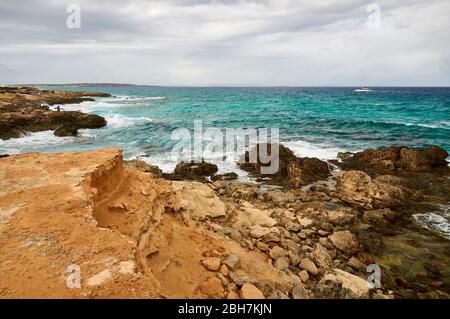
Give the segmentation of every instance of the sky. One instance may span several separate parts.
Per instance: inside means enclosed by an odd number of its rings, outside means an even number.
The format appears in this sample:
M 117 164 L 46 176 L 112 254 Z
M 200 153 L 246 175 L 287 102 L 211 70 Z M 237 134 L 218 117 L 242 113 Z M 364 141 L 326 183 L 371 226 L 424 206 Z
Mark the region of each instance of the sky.
M 88 0 L 0 0 L 0 84 L 100 82 L 179 86 L 444 86 L 450 86 L 450 1 L 446 0 L 338 0 L 164 0 L 160 1 Z M 76 18 L 67 7 L 72 4 L 79 5 L 80 19 Z M 75 21 L 80 21 L 79 28 L 73 28 Z

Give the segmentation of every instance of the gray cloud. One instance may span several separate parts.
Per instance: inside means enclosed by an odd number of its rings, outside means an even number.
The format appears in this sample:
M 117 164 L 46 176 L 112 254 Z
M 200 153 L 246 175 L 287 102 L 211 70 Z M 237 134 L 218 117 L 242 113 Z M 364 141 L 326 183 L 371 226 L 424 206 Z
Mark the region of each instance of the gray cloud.
M 450 85 L 448 67 L 450 28 L 450 2 L 443 0 L 417 1 L 392 0 L 376 2 L 381 6 L 381 29 L 369 29 L 366 25 L 368 14 L 365 9 L 373 1 L 361 0 L 268 0 L 258 1 L 230 0 L 168 0 L 161 1 L 77 0 L 26 0 L 16 1 L 0 0 L 0 83 L 33 82 L 123 82 L 172 85 Z M 66 28 L 67 5 L 71 3 L 78 3 L 81 8 L 81 29 Z

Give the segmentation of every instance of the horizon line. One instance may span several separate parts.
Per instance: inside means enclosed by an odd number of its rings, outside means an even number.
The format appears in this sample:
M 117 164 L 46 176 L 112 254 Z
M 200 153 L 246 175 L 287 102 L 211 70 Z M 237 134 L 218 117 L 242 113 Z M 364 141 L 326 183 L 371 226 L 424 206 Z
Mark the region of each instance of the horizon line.
M 372 85 L 374 86 L 368 85 L 170 85 L 148 84 L 125 83 L 111 82 L 68 82 L 64 83 L 18 83 L 10 84 L 0 83 L 0 87 L 15 86 L 87 86 L 125 86 L 148 87 L 184 88 L 355 88 L 359 87 L 382 88 L 450 88 L 450 85 Z

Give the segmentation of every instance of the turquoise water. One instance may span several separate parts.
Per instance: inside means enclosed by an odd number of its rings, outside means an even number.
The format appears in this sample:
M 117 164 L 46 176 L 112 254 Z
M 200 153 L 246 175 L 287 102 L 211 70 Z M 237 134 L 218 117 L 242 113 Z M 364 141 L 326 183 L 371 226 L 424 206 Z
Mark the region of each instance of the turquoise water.
M 113 94 L 113 98 L 97 98 L 95 102 L 88 102 L 77 105 L 63 105 L 62 110 L 80 110 L 104 116 L 108 121 L 107 127 L 97 130 L 81 130 L 82 138 L 56 138 L 49 132 L 40 132 L 18 139 L 0 141 L 0 154 L 34 151 L 48 151 L 85 150 L 108 146 L 122 146 L 126 158 L 140 157 L 159 166 L 169 172 L 176 164 L 167 156 L 175 142 L 170 139 L 172 130 L 181 127 L 193 128 L 193 120 L 203 119 L 203 127 L 230 128 L 268 128 L 279 127 L 280 139 L 300 156 L 314 156 L 325 159 L 335 158 L 338 151 L 356 151 L 371 147 L 393 145 L 422 146 L 438 145 L 450 152 L 450 88 L 373 88 L 373 92 L 355 92 L 353 88 L 185 88 L 151 87 L 84 87 L 73 89 L 107 92 Z M 222 170 L 234 170 L 236 167 L 222 167 Z

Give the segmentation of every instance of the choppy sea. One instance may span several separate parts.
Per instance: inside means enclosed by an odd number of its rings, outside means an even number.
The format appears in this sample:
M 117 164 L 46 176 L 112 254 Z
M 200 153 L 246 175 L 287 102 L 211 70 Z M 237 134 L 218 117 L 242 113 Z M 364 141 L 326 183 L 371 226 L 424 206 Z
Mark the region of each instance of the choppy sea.
M 290 148 L 299 156 L 317 157 L 323 159 L 334 159 L 339 151 L 357 151 L 371 147 L 395 145 L 418 146 L 438 145 L 450 152 L 450 88 L 371 88 L 371 92 L 355 92 L 355 88 L 294 88 L 290 87 L 256 88 L 222 88 L 218 87 L 200 88 L 131 86 L 117 87 L 95 87 L 75 88 L 61 87 L 56 89 L 97 91 L 111 93 L 114 97 L 96 98 L 95 102 L 61 106 L 61 110 L 78 110 L 103 116 L 109 122 L 105 128 L 93 130 L 80 130 L 81 137 L 73 138 L 69 137 L 61 138 L 55 137 L 51 131 L 33 133 L 18 139 L 0 140 L 0 154 L 12 154 L 36 151 L 55 152 L 73 150 L 88 150 L 111 146 L 124 148 L 124 157 L 129 159 L 138 157 L 170 173 L 178 161 L 170 156 L 172 148 L 178 141 L 171 139 L 172 132 L 178 128 L 194 129 L 194 120 L 202 120 L 203 128 L 217 128 L 225 133 L 225 128 L 278 128 L 281 142 Z M 448 236 L 450 218 L 447 212 L 438 216 L 418 216 L 417 220 L 435 230 L 440 228 Z M 236 171 L 244 179 L 246 175 L 231 162 L 224 162 L 213 153 L 205 153 L 205 159 L 219 164 L 220 172 Z

